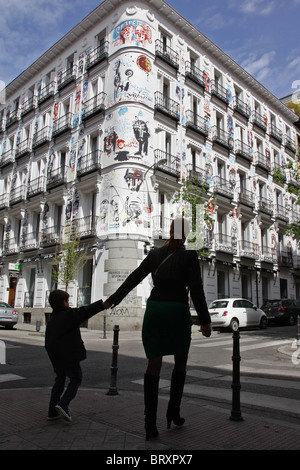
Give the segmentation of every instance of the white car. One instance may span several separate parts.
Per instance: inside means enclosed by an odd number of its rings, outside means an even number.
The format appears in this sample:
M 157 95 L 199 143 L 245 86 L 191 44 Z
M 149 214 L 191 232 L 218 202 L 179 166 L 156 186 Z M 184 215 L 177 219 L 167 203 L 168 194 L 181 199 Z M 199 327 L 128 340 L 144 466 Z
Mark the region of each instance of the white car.
M 1 301 L 0 302 L 0 325 L 5 326 L 5 328 L 10 329 L 18 322 L 18 312 L 12 307 L 6 303 Z
M 242 298 L 229 298 L 225 299 L 219 299 L 212 302 L 208 307 L 211 318 L 212 328 L 229 328 L 233 331 L 237 331 L 240 327 L 249 327 L 254 326 L 259 327 L 262 329 L 267 328 L 268 324 L 268 320 L 266 314 L 262 310 L 258 308 L 250 301 Z

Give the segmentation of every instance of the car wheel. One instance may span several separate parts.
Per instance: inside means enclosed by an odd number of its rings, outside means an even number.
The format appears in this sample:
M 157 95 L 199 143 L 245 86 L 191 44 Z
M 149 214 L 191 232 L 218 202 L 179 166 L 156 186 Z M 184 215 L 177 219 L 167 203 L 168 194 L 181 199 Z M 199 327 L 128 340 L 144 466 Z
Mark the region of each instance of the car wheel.
M 294 326 L 296 323 L 295 317 L 293 315 L 289 315 L 288 321 L 288 325 L 290 326 Z
M 268 321 L 266 317 L 262 317 L 260 323 L 260 329 L 266 329 L 268 325 Z
M 232 332 L 238 331 L 239 327 L 239 323 L 237 319 L 235 318 L 233 318 L 230 323 L 230 328 Z

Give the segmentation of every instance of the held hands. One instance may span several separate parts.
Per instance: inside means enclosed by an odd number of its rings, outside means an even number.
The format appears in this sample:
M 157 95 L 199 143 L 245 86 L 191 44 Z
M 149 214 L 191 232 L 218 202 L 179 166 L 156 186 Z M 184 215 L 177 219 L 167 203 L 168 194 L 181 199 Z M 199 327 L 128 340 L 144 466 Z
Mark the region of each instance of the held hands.
M 208 325 L 201 325 L 201 329 L 202 335 L 206 337 L 210 337 L 211 335 L 211 324 L 206 324 Z
M 105 310 L 109 308 L 115 307 L 114 306 L 114 305 L 112 301 L 111 302 L 110 298 L 106 299 L 103 303 L 103 306 Z

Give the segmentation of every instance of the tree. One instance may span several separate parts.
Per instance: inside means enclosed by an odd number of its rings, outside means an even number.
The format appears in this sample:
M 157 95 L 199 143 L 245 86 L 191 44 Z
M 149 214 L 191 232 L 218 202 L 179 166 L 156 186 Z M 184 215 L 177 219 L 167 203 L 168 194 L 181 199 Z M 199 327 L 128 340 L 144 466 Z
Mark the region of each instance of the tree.
M 286 165 L 286 168 L 290 170 L 290 175 L 291 173 L 292 178 L 287 187 L 287 191 L 291 194 L 295 195 L 297 198 L 296 204 L 300 206 L 300 147 L 299 149 L 294 162 L 291 162 Z M 297 224 L 288 225 L 286 233 L 295 237 L 295 238 L 300 249 L 300 221 L 297 221 Z
M 56 270 L 52 270 L 52 277 L 54 282 L 64 285 L 66 291 L 68 291 L 69 285 L 75 282 L 75 276 L 78 271 L 83 268 L 87 261 L 87 253 L 88 249 L 80 247 L 80 233 L 75 225 L 71 225 L 69 233 L 65 233 L 64 239 L 61 242 L 55 253 L 54 259 L 55 261 Z
M 209 254 L 205 248 L 205 244 L 206 232 L 211 223 L 212 219 L 211 213 L 207 209 L 207 202 L 204 196 L 206 195 L 208 188 L 208 184 L 206 184 L 202 177 L 192 171 L 187 178 L 182 178 L 180 188 L 173 194 L 172 203 L 179 204 L 180 216 L 187 218 L 190 224 L 191 231 L 187 241 L 191 248 L 193 248 L 197 250 L 199 256 L 203 256 Z

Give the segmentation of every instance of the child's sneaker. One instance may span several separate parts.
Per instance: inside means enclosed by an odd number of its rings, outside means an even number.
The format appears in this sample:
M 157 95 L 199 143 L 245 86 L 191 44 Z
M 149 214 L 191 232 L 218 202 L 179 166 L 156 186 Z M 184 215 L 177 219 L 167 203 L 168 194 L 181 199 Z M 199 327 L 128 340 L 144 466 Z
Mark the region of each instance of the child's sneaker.
M 55 406 L 55 410 L 65 418 L 63 419 L 65 419 L 70 422 L 72 421 L 72 419 L 69 412 L 68 406 L 65 405 L 61 403 L 59 403 Z

